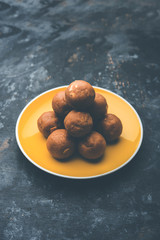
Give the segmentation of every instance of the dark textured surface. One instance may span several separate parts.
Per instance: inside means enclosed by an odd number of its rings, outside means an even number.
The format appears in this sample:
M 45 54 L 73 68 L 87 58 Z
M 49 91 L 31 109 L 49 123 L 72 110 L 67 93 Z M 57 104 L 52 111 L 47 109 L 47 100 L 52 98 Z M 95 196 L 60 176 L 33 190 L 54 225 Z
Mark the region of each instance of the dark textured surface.
M 126 1 L 120 0 L 92 0 L 88 1 L 80 0 L 53 1 L 49 0 L 8 0 L 0 2 L 0 240 L 47 240 L 51 239 L 62 240 L 95 240 L 99 239 L 120 240 L 160 240 L 160 135 L 159 131 L 160 105 L 160 5 L 159 0 L 130 0 Z M 125 167 L 118 172 L 99 179 L 83 181 L 76 181 L 59 178 L 43 172 L 31 164 L 21 153 L 16 143 L 14 130 L 17 118 L 23 107 L 34 97 L 44 91 L 57 86 L 68 84 L 74 79 L 84 79 L 95 85 L 112 90 L 128 100 L 137 110 L 142 120 L 144 127 L 144 138 L 142 146 L 135 158 Z

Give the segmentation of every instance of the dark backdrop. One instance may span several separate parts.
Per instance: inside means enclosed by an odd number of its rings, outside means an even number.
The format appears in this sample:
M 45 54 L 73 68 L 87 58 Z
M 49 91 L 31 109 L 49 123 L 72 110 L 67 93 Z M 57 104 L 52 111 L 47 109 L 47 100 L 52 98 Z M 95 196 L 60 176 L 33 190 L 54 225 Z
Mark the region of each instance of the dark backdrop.
M 0 240 L 68 240 L 72 239 L 77 240 L 116 240 L 156 240 L 160 239 L 160 159 L 159 155 L 160 149 L 159 138 L 160 96 L 160 0 L 154 0 L 88 0 L 68 0 L 64 1 L 38 0 L 1 0 L 0 5 Z M 62 85 L 68 84 L 75 79 L 84 79 L 94 85 L 111 90 L 128 100 L 135 108 L 141 117 L 144 128 L 144 138 L 141 149 L 136 156 L 126 167 L 111 175 L 93 180 L 81 181 L 64 179 L 50 175 L 36 168 L 24 157 L 18 148 L 15 138 L 15 126 L 18 115 L 25 105 L 33 98 L 44 91 Z

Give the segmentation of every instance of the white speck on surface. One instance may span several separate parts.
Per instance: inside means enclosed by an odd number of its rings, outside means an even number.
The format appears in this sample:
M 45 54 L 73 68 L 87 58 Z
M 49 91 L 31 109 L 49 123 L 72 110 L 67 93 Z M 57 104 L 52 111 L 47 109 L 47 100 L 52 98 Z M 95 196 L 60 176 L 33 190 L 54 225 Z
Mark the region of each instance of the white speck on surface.
M 16 98 L 17 92 L 14 92 L 11 97 L 6 100 L 3 105 L 2 109 L 5 110 L 10 104 L 16 100 Z
M 15 18 L 19 16 L 18 13 L 16 13 L 12 16 Z
M 10 93 L 14 91 L 16 86 L 14 85 L 16 85 L 14 81 L 13 83 L 9 84 L 11 83 L 7 84 L 7 93 Z
M 48 72 L 44 67 L 40 67 L 40 68 L 30 74 L 30 78 L 29 80 L 30 84 L 25 88 L 28 90 L 34 92 L 38 91 L 41 87 L 41 82 L 45 82 L 45 81 L 48 76 Z
M 142 201 L 147 204 L 152 203 L 152 195 L 150 194 L 146 194 L 148 195 L 143 195 L 142 197 Z
M 38 56 L 34 54 L 30 54 L 29 57 L 29 58 L 33 59 L 34 58 Z
M 132 55 L 126 54 L 128 55 L 119 55 L 119 60 L 130 61 L 128 60 L 138 59 L 138 55 L 136 54 Z
M 91 209 L 93 210 L 88 213 L 90 216 L 92 220 L 91 227 L 91 229 L 94 229 L 100 225 L 104 222 L 106 217 L 102 210 L 100 209 Z
M 132 55 L 130 55 L 130 58 L 134 59 L 138 59 L 138 55 L 136 54 Z
M 49 205 L 53 205 L 53 200 L 51 199 L 52 200 L 48 199 L 43 199 L 39 200 L 40 205 L 42 206 Z
M 138 213 L 136 211 L 132 211 L 130 212 L 129 212 L 128 216 L 132 218 L 133 216 L 133 218 L 138 216 Z
M 94 217 L 94 222 L 92 224 L 92 229 L 96 228 L 97 226 L 98 225 L 102 223 L 104 219 L 104 217 L 96 217 L 95 219 Z
M 148 194 L 147 198 L 149 202 L 152 202 L 152 195 L 150 194 Z
M 0 122 L 0 128 L 1 130 L 4 126 L 2 122 Z
M 18 41 L 19 45 L 21 43 L 29 42 L 30 40 L 30 38 L 28 37 L 23 39 L 22 39 Z

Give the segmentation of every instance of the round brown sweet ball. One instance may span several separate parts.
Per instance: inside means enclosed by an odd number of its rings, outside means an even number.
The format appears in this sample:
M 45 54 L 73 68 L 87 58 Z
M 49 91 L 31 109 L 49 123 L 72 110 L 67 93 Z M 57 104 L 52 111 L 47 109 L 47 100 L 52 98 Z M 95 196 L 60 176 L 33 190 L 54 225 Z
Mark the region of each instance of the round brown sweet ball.
M 103 135 L 107 142 L 112 142 L 118 139 L 122 132 L 122 123 L 121 121 L 116 115 L 112 114 L 107 114 L 103 120 L 101 120 L 98 126 L 98 128 L 99 132 Z
M 84 110 L 88 108 L 93 102 L 95 97 L 95 93 L 94 89 L 88 82 L 81 80 L 76 80 L 70 84 L 65 91 L 66 101 L 67 99 L 68 104 L 70 104 L 74 108 L 80 110 Z
M 52 103 L 52 107 L 58 116 L 63 117 L 65 117 L 71 110 L 72 109 L 71 106 L 67 103 L 65 95 L 65 91 L 61 91 L 56 94 L 55 95 L 53 98 Z
M 107 112 L 108 107 L 107 102 L 104 96 L 98 93 L 96 93 L 95 96 L 94 102 L 93 102 L 92 106 L 91 106 L 89 111 L 94 120 L 96 119 L 100 119 L 104 117 Z
M 50 153 L 54 158 L 59 159 L 64 159 L 68 158 L 74 153 L 75 149 L 75 145 L 73 139 L 72 140 L 65 129 L 58 129 L 51 133 L 47 140 L 47 148 Z
M 101 157 L 103 155 L 106 148 L 106 142 L 103 136 L 99 133 L 95 131 L 92 132 L 81 140 L 78 145 L 78 148 L 79 152 L 84 158 L 89 159 L 97 159 Z
M 46 138 L 55 130 L 61 127 L 61 123 L 59 119 L 55 113 L 54 111 L 47 111 L 49 112 L 45 112 L 38 118 L 37 123 L 37 125 L 39 130 L 43 135 Z
M 93 124 L 92 118 L 89 113 L 83 112 L 79 112 L 75 110 L 70 111 L 64 120 L 64 125 L 69 134 L 74 137 L 79 138 L 77 137 L 82 137 L 89 133 L 91 131 Z

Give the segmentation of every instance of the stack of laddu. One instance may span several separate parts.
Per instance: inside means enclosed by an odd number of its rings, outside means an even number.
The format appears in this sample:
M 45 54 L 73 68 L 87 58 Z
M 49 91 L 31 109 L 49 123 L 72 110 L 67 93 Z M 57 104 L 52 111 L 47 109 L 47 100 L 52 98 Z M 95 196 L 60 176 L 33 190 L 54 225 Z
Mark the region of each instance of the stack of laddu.
M 106 148 L 106 142 L 112 142 L 118 139 L 122 132 L 122 125 L 121 121 L 118 117 L 113 114 L 107 113 L 108 107 L 106 99 L 100 94 L 95 92 L 94 88 L 87 82 L 82 80 L 76 80 L 67 87 L 65 91 L 60 91 L 53 96 L 52 105 L 53 111 L 46 112 L 42 114 L 39 118 L 37 122 L 39 130 L 44 136 L 47 140 L 47 148 L 50 153 L 54 158 L 59 159 L 68 159 L 77 149 L 81 156 L 87 159 L 94 160 L 99 158 L 103 155 Z

